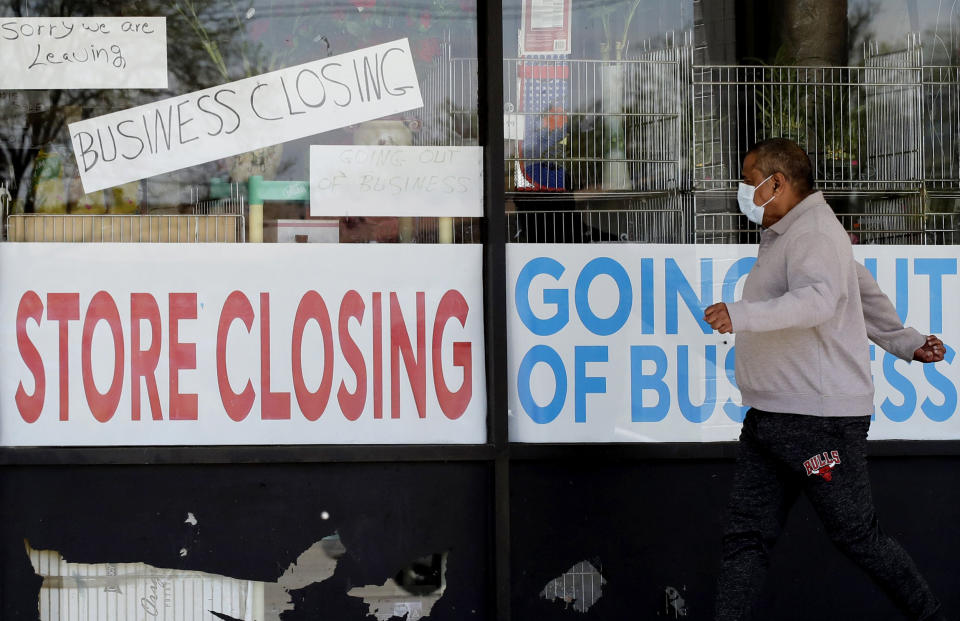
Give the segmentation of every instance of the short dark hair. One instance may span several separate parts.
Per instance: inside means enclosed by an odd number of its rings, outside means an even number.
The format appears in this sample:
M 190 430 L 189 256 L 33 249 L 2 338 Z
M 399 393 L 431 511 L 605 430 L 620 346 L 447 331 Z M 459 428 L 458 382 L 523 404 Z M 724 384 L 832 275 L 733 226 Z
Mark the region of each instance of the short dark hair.
M 799 193 L 813 191 L 814 183 L 812 165 L 808 154 L 794 141 L 784 138 L 769 138 L 756 143 L 749 149 L 748 154 L 755 154 L 755 166 L 765 177 L 777 172 L 782 173 Z

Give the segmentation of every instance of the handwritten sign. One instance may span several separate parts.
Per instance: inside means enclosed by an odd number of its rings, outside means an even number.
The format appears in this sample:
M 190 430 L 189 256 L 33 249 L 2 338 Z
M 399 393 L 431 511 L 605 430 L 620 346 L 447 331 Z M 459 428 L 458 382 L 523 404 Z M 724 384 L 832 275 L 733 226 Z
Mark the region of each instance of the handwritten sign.
M 310 154 L 311 216 L 404 216 L 463 217 L 482 216 L 482 148 L 471 146 L 452 147 L 448 146 L 328 146 L 312 145 Z
M 4 66 L 0 74 L 0 89 L 115 89 L 168 88 L 167 67 L 166 17 L 21 17 L 17 18 L 0 18 L 0 55 Z
M 423 106 L 408 41 L 404 39 L 306 63 L 68 125 L 83 187 L 87 193 L 400 112 Z

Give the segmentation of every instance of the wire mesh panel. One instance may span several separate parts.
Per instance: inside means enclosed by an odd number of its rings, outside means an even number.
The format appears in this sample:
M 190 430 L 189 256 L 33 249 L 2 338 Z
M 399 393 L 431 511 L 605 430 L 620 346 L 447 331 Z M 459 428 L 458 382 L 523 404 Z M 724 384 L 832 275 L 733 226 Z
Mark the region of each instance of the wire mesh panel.
M 960 67 L 949 66 L 923 67 L 924 144 L 925 182 L 929 190 L 960 191 Z
M 508 146 L 506 150 L 507 191 L 663 191 L 677 189 L 680 183 L 681 137 L 680 126 L 683 103 L 679 87 L 679 60 L 630 60 L 616 61 L 553 59 L 533 59 L 505 59 L 504 71 L 505 110 Z
M 659 196 L 638 197 L 627 202 L 625 209 L 526 210 L 507 213 L 507 241 L 517 243 L 597 243 L 606 242 L 687 243 L 690 230 L 693 200 L 691 195 L 678 193 Z
M 446 40 L 441 46 L 441 53 L 434 61 L 420 85 L 424 106 L 405 114 L 413 130 L 413 141 L 415 145 L 475 145 L 479 143 L 478 111 L 478 62 L 474 58 L 451 58 L 451 44 Z
M 925 243 L 932 245 L 947 245 L 960 244 L 960 214 L 954 213 L 943 213 L 936 212 L 924 214 L 925 226 Z
M 694 185 L 698 190 L 733 190 L 741 177 L 741 157 L 752 144 L 769 137 L 786 137 L 798 142 L 810 156 L 817 185 L 824 190 L 895 191 L 918 191 L 921 185 L 920 66 L 814 67 L 784 66 L 700 66 L 693 69 Z
M 866 196 L 857 204 L 859 208 L 855 211 L 837 213 L 837 217 L 849 235 L 852 244 L 893 245 L 952 244 L 960 241 L 960 214 L 953 212 L 924 213 L 923 198 L 918 193 L 878 197 Z M 758 243 L 760 238 L 760 228 L 730 206 L 736 199 L 731 195 L 713 193 L 698 196 L 695 217 L 695 239 L 697 243 Z

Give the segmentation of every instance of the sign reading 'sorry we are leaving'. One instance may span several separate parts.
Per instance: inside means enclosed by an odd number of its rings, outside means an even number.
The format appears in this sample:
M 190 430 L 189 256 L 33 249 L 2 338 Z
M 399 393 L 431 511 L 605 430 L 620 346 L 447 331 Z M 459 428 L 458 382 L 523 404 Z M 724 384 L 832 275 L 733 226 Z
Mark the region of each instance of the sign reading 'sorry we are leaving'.
M 0 57 L 3 61 L 3 68 L 0 72 L 0 89 L 101 89 L 168 88 L 167 69 L 166 17 L 0 17 Z
M 85 192 L 95 191 L 412 109 L 423 106 L 408 41 L 403 39 L 287 68 L 71 124 L 69 130 Z

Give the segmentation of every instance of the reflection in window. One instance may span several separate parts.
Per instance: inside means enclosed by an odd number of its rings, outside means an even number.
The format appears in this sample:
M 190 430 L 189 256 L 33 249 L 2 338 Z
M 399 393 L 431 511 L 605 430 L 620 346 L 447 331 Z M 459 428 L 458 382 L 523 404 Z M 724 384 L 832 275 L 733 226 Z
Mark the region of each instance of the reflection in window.
M 476 0 L 431 0 L 427 3 L 398 0 L 144 0 L 132 5 L 122 2 L 56 2 L 41 0 L 3 10 L 7 22 L 22 16 L 131 15 L 166 16 L 169 89 L 0 90 L 0 182 L 11 194 L 5 208 L 6 239 L 19 241 L 290 242 L 479 242 L 479 220 L 471 217 L 310 217 L 309 193 L 303 191 L 310 176 L 310 145 L 477 146 L 476 122 L 477 96 L 475 73 L 449 78 L 456 58 L 476 58 Z M 84 191 L 67 126 L 72 123 L 407 37 L 424 107 L 297 139 L 89 193 Z M 251 196 L 263 198 L 262 225 L 250 211 Z
M 504 75 L 506 179 L 509 238 L 513 242 L 682 241 L 685 198 L 678 192 L 686 187 L 689 173 L 680 150 L 688 91 L 680 88 L 690 64 L 693 1 L 625 0 L 614 2 L 515 0 L 505 3 L 504 33 L 505 49 Z

